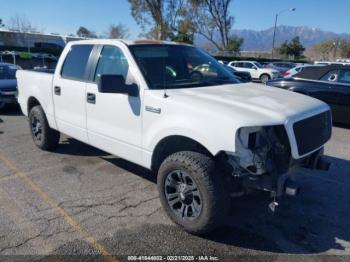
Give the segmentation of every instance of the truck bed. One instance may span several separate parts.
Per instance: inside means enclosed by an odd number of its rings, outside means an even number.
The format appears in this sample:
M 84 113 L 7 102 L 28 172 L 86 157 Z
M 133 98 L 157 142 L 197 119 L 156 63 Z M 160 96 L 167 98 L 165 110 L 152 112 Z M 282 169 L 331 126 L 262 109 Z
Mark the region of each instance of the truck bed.
M 27 109 L 27 105 L 28 101 L 33 94 L 35 94 L 35 98 L 40 101 L 45 111 L 48 115 L 49 118 L 52 113 L 53 115 L 52 87 L 54 74 L 49 72 L 39 72 L 31 70 L 18 70 L 16 74 L 17 79 L 18 91 L 18 101 L 21 107 L 23 113 L 27 116 L 28 114 Z

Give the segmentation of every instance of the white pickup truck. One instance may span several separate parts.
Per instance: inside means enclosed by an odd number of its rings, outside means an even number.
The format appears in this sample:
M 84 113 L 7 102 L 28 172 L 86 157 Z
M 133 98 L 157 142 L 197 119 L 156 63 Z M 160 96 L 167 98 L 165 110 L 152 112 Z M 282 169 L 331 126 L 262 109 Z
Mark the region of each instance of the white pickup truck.
M 41 149 L 52 150 L 59 144 L 60 132 L 64 134 L 152 170 L 156 174 L 161 203 L 172 220 L 190 232 L 199 234 L 209 232 L 221 223 L 228 209 L 229 200 L 258 189 L 268 191 L 275 198 L 285 193 L 295 195 L 297 187 L 294 174 L 300 167 L 313 167 L 326 168 L 326 163 L 322 160 L 323 146 L 331 137 L 332 121 L 329 107 L 321 101 L 299 94 L 251 83 L 245 84 L 239 83 L 230 72 L 210 56 L 194 46 L 159 41 L 95 40 L 86 40 L 68 43 L 61 56 L 54 74 L 25 71 L 21 70 L 17 72 L 19 94 L 18 98 L 22 111 L 29 119 L 29 127 L 35 144 Z M 202 65 L 210 66 L 209 73 L 195 70 Z M 268 206 L 273 210 L 275 201 Z

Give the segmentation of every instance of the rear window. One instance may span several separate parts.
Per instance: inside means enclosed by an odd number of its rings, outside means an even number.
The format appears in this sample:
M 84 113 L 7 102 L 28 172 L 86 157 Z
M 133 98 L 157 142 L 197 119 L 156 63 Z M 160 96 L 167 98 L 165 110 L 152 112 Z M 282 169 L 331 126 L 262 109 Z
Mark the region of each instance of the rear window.
M 78 80 L 86 80 L 85 75 L 86 69 L 90 54 L 93 48 L 93 45 L 75 45 L 71 47 L 71 49 L 66 57 L 65 61 L 63 65 L 61 73 L 62 77 L 67 78 Z

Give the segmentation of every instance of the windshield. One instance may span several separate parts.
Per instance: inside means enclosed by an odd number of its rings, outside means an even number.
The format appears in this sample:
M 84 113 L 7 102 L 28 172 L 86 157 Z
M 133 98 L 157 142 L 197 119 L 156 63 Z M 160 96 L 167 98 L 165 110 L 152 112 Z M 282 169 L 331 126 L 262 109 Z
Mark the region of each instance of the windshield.
M 15 74 L 16 76 L 16 70 L 17 70 L 16 66 L 8 65 L 0 65 L 0 79 L 4 80 L 5 79 L 16 79 Z
M 150 89 L 181 88 L 186 88 L 228 84 L 239 83 L 232 73 L 225 69 L 223 65 L 219 63 L 213 58 L 199 49 L 191 46 L 179 45 L 134 45 L 129 47 L 144 76 L 148 84 Z

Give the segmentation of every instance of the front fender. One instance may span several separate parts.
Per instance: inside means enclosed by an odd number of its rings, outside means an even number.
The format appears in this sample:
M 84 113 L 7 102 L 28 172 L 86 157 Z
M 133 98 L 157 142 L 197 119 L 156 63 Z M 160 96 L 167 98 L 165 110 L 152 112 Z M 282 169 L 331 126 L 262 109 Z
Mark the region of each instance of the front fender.
M 222 124 L 218 130 L 218 124 L 213 123 L 209 127 L 205 122 L 192 120 L 191 121 L 184 117 L 173 117 L 169 116 L 163 120 L 165 121 L 158 121 L 153 123 L 144 133 L 143 142 L 143 146 L 148 152 L 152 152 L 160 141 L 167 137 L 176 135 L 186 137 L 196 141 L 202 145 L 213 155 L 215 155 L 223 150 L 228 151 L 234 151 L 235 133 L 232 127 L 226 129 Z

